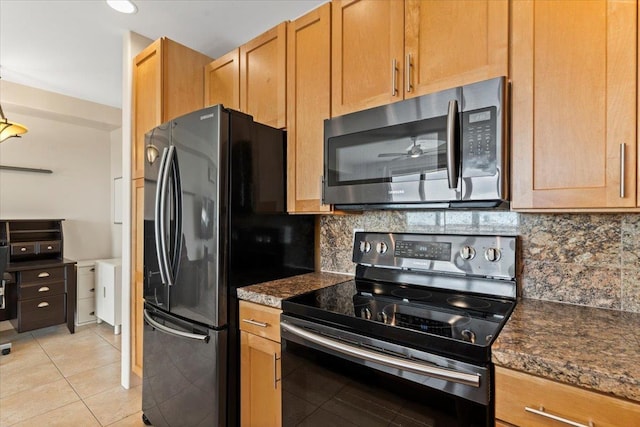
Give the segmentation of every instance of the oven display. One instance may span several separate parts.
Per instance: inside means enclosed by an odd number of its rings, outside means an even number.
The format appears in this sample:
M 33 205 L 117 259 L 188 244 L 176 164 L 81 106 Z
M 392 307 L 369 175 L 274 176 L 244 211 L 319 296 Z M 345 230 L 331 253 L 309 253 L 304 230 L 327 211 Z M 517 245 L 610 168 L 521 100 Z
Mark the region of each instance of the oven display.
M 398 257 L 407 258 L 424 259 L 440 261 L 449 261 L 451 258 L 451 243 L 435 242 L 402 241 L 397 241 L 395 247 L 394 256 Z

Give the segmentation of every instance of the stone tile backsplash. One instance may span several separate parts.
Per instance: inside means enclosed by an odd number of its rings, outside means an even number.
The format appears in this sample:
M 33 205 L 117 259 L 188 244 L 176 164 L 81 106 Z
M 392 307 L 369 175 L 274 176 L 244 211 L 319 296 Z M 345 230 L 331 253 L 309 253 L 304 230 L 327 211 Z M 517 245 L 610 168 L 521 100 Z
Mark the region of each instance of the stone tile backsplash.
M 325 215 L 321 217 L 320 251 L 322 271 L 354 274 L 355 266 L 351 261 L 353 234 L 355 230 L 430 233 L 469 234 L 504 234 L 520 236 L 521 272 L 518 278 L 523 297 L 598 307 L 625 311 L 640 312 L 640 214 L 534 214 L 503 211 L 372 211 L 357 214 L 337 215 Z

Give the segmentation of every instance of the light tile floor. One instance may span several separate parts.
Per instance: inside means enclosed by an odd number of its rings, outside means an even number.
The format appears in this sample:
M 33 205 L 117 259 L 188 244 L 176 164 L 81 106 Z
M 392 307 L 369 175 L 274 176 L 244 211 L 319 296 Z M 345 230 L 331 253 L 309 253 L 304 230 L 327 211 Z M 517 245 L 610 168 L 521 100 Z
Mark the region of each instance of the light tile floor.
M 141 419 L 141 379 L 132 373 L 130 390 L 124 389 L 120 384 L 120 335 L 114 335 L 112 327 L 105 323 L 76 327 L 76 334 L 70 334 L 65 324 L 21 334 L 16 333 L 9 322 L 0 322 L 0 343 L 12 342 L 11 354 L 0 356 L 0 427 L 11 426 L 88 426 L 133 427 L 144 426 Z

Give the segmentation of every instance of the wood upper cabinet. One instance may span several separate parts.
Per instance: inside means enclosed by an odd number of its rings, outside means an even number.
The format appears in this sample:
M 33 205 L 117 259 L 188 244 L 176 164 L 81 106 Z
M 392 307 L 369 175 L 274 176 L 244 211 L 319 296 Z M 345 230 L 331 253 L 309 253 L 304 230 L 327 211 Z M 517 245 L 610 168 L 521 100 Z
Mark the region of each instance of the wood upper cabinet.
M 508 74 L 509 0 L 430 0 L 333 0 L 332 13 L 332 115 L 336 116 L 421 95 L 443 89 Z
M 637 154 L 636 144 L 637 116 L 637 2 L 620 0 L 579 2 L 569 0 L 547 1 L 518 1 L 512 3 L 511 79 L 512 83 L 512 209 L 590 209 L 635 207 Z
M 204 88 L 203 67 L 212 60 L 209 57 L 166 38 L 159 38 L 137 55 L 134 62 L 132 89 L 132 179 L 144 177 L 144 134 L 153 128 L 173 118 L 203 107 L 203 92 Z
M 403 70 L 404 33 L 404 2 L 400 0 L 333 0 L 332 5 L 332 70 L 331 74 L 332 96 L 331 115 L 335 116 L 397 101 L 402 99 L 402 89 L 398 87 Z
M 495 367 L 495 415 L 497 419 L 510 424 L 504 424 L 497 420 L 496 425 L 531 426 L 551 427 L 563 425 L 592 425 L 600 427 L 629 426 L 640 426 L 640 404 L 557 382 L 501 367 Z M 551 416 L 558 417 L 565 421 L 553 420 Z
M 288 138 L 287 165 L 287 210 L 291 213 L 322 213 L 331 211 L 330 205 L 323 205 L 321 198 L 321 177 L 323 173 L 324 121 L 330 117 L 331 63 L 331 3 L 327 3 L 288 24 L 287 49 L 287 132 Z
M 284 22 L 257 37 L 240 47 L 240 110 L 254 117 L 255 121 L 278 128 L 284 128 L 286 124 L 286 47 L 287 23 Z
M 205 95 L 204 104 L 206 106 L 221 104 L 228 108 L 240 111 L 240 49 L 237 48 L 230 52 L 213 61 L 205 67 L 204 88 Z
M 404 96 L 407 98 L 495 77 L 508 75 L 509 0 L 438 0 L 434 1 L 406 0 L 405 7 Z
M 281 410 L 282 406 L 281 387 L 281 369 L 280 326 L 279 319 L 281 310 L 244 301 L 240 301 L 240 309 L 241 381 L 241 426 L 249 427 L 253 426 L 280 427 L 282 423 Z M 242 322 L 249 319 L 253 322 Z

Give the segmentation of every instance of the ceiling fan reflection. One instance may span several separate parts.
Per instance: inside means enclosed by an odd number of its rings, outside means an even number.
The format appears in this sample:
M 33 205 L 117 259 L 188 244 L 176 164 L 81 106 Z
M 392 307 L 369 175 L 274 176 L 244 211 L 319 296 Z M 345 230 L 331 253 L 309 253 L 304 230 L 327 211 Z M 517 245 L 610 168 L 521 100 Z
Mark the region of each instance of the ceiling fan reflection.
M 404 158 L 417 158 L 426 155 L 431 155 L 435 154 L 439 151 L 440 141 L 426 140 L 421 140 L 428 143 L 436 143 L 436 147 L 426 149 L 421 146 L 423 145 L 417 142 L 417 137 L 411 137 L 412 145 L 407 148 L 406 152 L 402 153 L 382 153 L 378 154 L 379 158 L 387 157 Z

